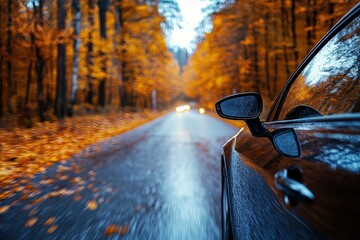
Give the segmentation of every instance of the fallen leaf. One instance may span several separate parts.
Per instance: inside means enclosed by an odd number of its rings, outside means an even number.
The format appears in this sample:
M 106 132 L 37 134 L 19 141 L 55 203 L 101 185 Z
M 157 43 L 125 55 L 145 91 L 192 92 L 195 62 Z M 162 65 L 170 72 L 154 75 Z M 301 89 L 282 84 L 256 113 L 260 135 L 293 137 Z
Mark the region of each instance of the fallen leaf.
M 25 224 L 26 227 L 33 227 L 31 226 L 35 225 L 36 221 L 37 223 L 38 218 L 30 218 Z
M 48 185 L 54 183 L 54 180 L 50 179 L 46 180 L 42 180 L 41 179 L 40 184 L 44 185 Z
M 106 229 L 105 231 L 105 235 L 108 236 L 110 235 L 118 232 L 118 227 L 115 225 L 109 225 Z
M 52 224 L 55 220 L 55 217 L 51 217 L 49 218 L 45 221 L 44 225 L 48 226 Z
M 43 201 L 45 199 L 41 198 L 37 198 L 39 199 L 35 199 L 30 202 L 33 204 L 37 204 Z
M 50 227 L 47 231 L 48 234 L 51 234 L 57 229 L 58 225 L 54 225 Z
M 126 226 L 120 228 L 118 232 L 120 235 L 125 235 L 128 231 L 129 228 L 127 224 Z
M 105 231 L 105 235 L 108 236 L 114 234 L 125 235 L 128 231 L 129 228 L 128 225 L 126 225 L 122 227 L 121 227 L 114 225 L 109 225 Z
M 77 195 L 73 197 L 74 202 L 75 201 L 77 201 L 81 200 L 82 197 L 79 195 Z
M 97 207 L 97 202 L 93 200 L 94 201 L 89 201 L 87 204 L 87 208 L 90 210 L 95 210 Z
M 4 206 L 0 208 L 0 214 L 7 212 L 10 207 L 8 206 Z
M 64 175 L 59 178 L 59 179 L 65 181 L 63 180 L 67 180 L 69 177 L 66 175 Z

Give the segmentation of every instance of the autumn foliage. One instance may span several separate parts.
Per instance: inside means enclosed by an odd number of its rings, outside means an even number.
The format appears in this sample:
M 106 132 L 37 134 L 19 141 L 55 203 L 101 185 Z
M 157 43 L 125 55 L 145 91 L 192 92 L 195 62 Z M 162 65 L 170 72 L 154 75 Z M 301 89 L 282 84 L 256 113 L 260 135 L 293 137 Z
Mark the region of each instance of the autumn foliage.
M 30 127 L 35 120 L 45 121 L 56 117 L 61 119 L 65 117 L 87 112 L 104 111 L 111 109 L 126 111 L 153 109 L 152 92 L 156 92 L 157 108 L 166 108 L 177 92 L 179 68 L 173 56 L 167 47 L 163 30 L 167 20 L 158 8 L 160 4 L 172 4 L 176 10 L 176 4 L 172 1 L 93 0 L 61 0 L 57 1 L 43 0 L 24 1 L 0 0 L 0 93 L 0 117 L 8 117 L 16 114 L 26 121 L 25 126 Z
M 215 11 L 211 16 L 213 26 L 212 31 L 205 35 L 198 44 L 186 67 L 182 77 L 187 83 L 186 94 L 199 101 L 202 105 L 212 109 L 216 101 L 224 96 L 239 92 L 253 91 L 261 93 L 267 103 L 272 102 L 290 75 L 320 38 L 353 6 L 358 2 L 356 1 L 345 1 L 311 0 L 304 1 L 286 0 L 265 1 L 261 0 L 250 0 L 237 1 L 215 1 L 214 5 Z

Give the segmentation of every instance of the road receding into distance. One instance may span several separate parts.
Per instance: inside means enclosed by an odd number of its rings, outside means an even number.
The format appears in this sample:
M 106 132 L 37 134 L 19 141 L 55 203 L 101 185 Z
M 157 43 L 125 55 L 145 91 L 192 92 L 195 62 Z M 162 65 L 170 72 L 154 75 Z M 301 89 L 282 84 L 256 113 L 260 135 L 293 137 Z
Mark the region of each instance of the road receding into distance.
M 8 211 L 0 215 L 0 239 L 174 239 L 220 239 L 221 227 L 220 201 L 221 189 L 220 160 L 221 146 L 238 131 L 229 125 L 207 115 L 192 110 L 184 113 L 171 113 L 126 133 L 90 147 L 71 159 L 54 165 L 32 179 L 31 183 L 24 181 L 19 183 L 20 191 L 10 198 L 0 201 L 1 206 L 11 206 Z

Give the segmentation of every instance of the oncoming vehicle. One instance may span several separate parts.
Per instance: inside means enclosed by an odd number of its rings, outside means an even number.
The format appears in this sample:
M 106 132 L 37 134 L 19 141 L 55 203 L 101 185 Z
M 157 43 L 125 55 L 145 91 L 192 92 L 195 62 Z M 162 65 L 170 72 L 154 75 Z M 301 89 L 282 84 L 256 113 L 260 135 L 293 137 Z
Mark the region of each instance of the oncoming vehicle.
M 257 93 L 240 93 L 223 98 L 216 103 L 216 111 L 223 118 L 246 121 L 246 125 L 223 146 L 222 163 L 222 239 L 358 239 L 360 235 L 360 91 L 360 3 L 353 7 L 319 42 L 295 71 L 276 99 L 264 122 L 258 120 L 262 110 L 262 97 Z

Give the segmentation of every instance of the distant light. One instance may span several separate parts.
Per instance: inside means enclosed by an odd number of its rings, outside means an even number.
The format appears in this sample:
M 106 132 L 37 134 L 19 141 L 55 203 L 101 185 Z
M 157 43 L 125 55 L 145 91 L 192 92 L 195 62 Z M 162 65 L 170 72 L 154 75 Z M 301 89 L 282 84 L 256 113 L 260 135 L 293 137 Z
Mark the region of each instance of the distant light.
M 205 113 L 205 109 L 203 108 L 199 108 L 199 112 L 200 114 L 204 114 Z
M 186 112 L 190 110 L 191 109 L 190 105 L 183 105 L 176 107 L 176 112 L 179 113 Z
M 180 113 L 184 111 L 184 110 L 183 106 L 179 106 L 177 107 L 176 108 L 176 112 Z

